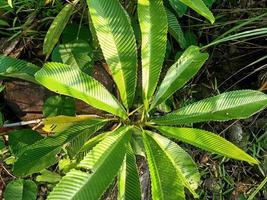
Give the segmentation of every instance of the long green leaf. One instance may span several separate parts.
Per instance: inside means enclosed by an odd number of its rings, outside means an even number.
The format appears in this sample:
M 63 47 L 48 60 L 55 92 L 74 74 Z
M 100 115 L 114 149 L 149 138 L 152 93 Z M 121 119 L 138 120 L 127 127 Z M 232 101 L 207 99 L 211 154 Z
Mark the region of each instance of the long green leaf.
M 256 194 L 263 188 L 264 188 L 264 187 L 267 182 L 267 176 L 266 176 L 263 181 L 259 184 L 255 190 L 254 192 L 253 190 L 253 193 L 249 195 L 248 199 L 246 200 L 251 200 L 255 199 Z
M 221 43 L 230 41 L 239 40 L 243 38 L 247 38 L 255 36 L 266 35 L 267 33 L 267 28 L 257 28 L 259 29 L 254 29 L 246 31 L 245 31 L 231 35 L 225 37 L 219 38 L 221 39 L 216 39 L 210 43 L 205 46 L 202 47 L 202 49 L 207 49 L 205 48 L 220 44 Z
M 141 200 L 141 194 L 139 178 L 137 168 L 135 156 L 132 149 L 130 145 L 128 145 L 126 154 L 122 165 L 120 171 L 118 179 L 118 200 Z
M 221 137 L 220 136 L 210 132 L 204 130 L 189 128 L 178 128 L 174 127 L 158 126 L 160 127 L 156 127 L 160 132 L 169 137 L 177 139 L 190 144 L 208 151 L 222 155 L 231 158 L 244 161 L 255 164 L 258 164 L 258 161 L 230 142 Z
M 221 94 L 217 96 L 205 99 L 181 108 L 176 111 L 152 120 L 155 123 L 161 125 L 175 125 L 192 123 L 210 121 L 225 121 L 235 119 L 243 119 L 247 118 L 251 116 L 262 109 L 266 108 L 267 104 L 267 95 L 261 92 L 252 90 L 242 90 L 238 91 L 234 91 Z
M 40 68 L 35 65 L 31 63 L 20 60 L 2 55 L 0 55 L 0 76 L 10 77 L 22 79 L 28 81 L 35 83 L 37 83 L 35 80 L 34 75 Z
M 14 174 L 18 176 L 26 176 L 38 172 L 43 169 L 52 165 L 57 161 L 56 155 L 60 150 L 63 145 L 71 141 L 82 134 L 92 133 L 92 134 L 105 125 L 105 121 L 97 119 L 86 120 L 82 122 L 76 124 L 70 127 L 66 130 L 57 134 L 38 141 L 35 143 L 27 147 L 24 152 L 22 152 L 17 160 L 14 165 Z
M 148 165 L 150 174 L 152 189 L 152 196 L 154 200 L 177 200 L 177 199 L 181 200 L 185 199 L 184 189 L 183 184 L 179 179 L 176 168 L 172 162 L 166 154 L 156 142 L 151 137 L 149 132 L 145 131 L 142 134 L 145 148 Z
M 194 190 L 197 189 L 198 185 L 200 181 L 200 176 L 197 165 L 193 160 L 190 155 L 174 142 L 173 142 L 167 138 L 155 133 L 150 135 L 158 144 L 160 147 L 166 154 L 176 168 L 181 182 L 183 182 L 184 186 L 188 188 L 189 190 L 194 196 L 196 199 L 198 196 Z
M 117 85 L 122 101 L 126 108 L 128 108 L 132 105 L 135 94 L 135 90 L 137 77 L 137 49 L 133 30 L 131 26 L 130 20 L 126 12 L 120 4 L 118 0 L 86 0 L 89 7 L 89 13 L 96 31 L 99 43 L 107 63 L 108 63 L 110 69 L 114 80 Z
M 46 55 L 47 59 L 51 53 L 52 52 L 60 37 L 72 14 L 74 9 L 74 5 L 72 4 L 67 4 L 60 12 L 53 21 L 49 28 L 44 40 L 43 50 Z
M 213 24 L 215 20 L 214 16 L 213 15 L 202 0 L 181 0 L 179 1 L 183 3 L 194 10 L 199 14 L 201 15 L 207 19 Z
M 179 89 L 185 85 L 199 70 L 208 58 L 208 54 L 206 53 L 202 53 L 200 52 L 200 48 L 195 46 L 190 46 L 181 56 L 175 64 L 170 67 L 166 75 L 161 84 L 153 102 L 151 106 L 151 109 L 168 99 L 169 97 Z
M 169 32 L 179 44 L 182 49 L 184 49 L 186 46 L 186 41 L 184 35 L 184 34 L 180 25 L 179 22 L 176 17 L 170 10 L 166 9 L 166 12 L 168 20 L 168 28 Z
M 90 76 L 84 73 L 77 68 L 74 68 L 70 66 L 58 63 L 47 63 L 41 70 L 36 73 L 35 77 L 37 81 L 49 89 L 55 92 L 62 94 L 80 99 L 92 106 L 102 110 L 106 111 L 123 118 L 127 118 L 127 114 L 121 104 L 116 100 L 114 96 L 110 94 L 106 88 L 100 83 Z
M 80 163 L 77 168 L 70 171 L 60 182 L 49 195 L 47 200 L 58 200 L 62 199 L 66 200 L 69 199 L 73 200 L 77 199 L 82 200 L 86 200 L 90 199 L 95 200 L 100 198 L 112 181 L 117 174 L 122 163 L 126 152 L 127 145 L 129 141 L 131 129 L 130 127 L 123 127 L 118 129 L 102 141 L 91 150 Z
M 142 77 L 143 97 L 145 108 L 148 109 L 148 105 L 150 100 L 153 95 L 156 88 L 161 70 L 165 55 L 167 39 L 168 26 L 166 12 L 162 0 L 138 0 L 138 16 L 141 30 L 142 40 L 142 47 L 141 51 L 142 63 Z

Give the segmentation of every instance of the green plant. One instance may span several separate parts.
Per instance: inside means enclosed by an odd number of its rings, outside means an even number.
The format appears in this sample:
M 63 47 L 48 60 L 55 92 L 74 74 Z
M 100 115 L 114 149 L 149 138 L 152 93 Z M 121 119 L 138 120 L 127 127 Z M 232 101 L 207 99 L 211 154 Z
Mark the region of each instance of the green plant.
M 218 135 L 204 130 L 177 126 L 209 121 L 223 121 L 246 118 L 265 108 L 267 104 L 267 96 L 259 91 L 245 90 L 228 92 L 186 106 L 167 114 L 160 116 L 156 108 L 171 97 L 175 92 L 183 87 L 199 70 L 208 58 L 208 53 L 201 52 L 201 48 L 194 46 L 188 47 L 177 61 L 168 69 L 167 73 L 157 89 L 159 78 L 164 60 L 166 48 L 168 27 L 165 9 L 161 0 L 138 0 L 138 14 L 142 39 L 141 51 L 142 71 L 142 82 L 140 91 L 136 91 L 137 86 L 137 65 L 138 61 L 136 41 L 128 16 L 123 8 L 117 0 L 88 0 L 91 21 L 94 26 L 99 44 L 119 92 L 118 99 L 113 95 L 100 83 L 77 67 L 55 62 L 45 64 L 41 70 L 32 64 L 2 56 L 0 58 L 0 75 L 25 79 L 32 82 L 36 82 L 57 93 L 79 99 L 94 107 L 112 114 L 106 114 L 102 116 L 61 116 L 49 117 L 41 121 L 45 124 L 44 130 L 56 133 L 43 139 L 38 138 L 31 144 L 19 149 L 13 171 L 16 176 L 23 177 L 36 173 L 58 162 L 62 146 L 71 160 L 71 168 L 48 196 L 48 199 L 99 199 L 118 175 L 118 199 L 141 199 L 141 194 L 135 155 L 140 153 L 146 157 L 150 174 L 153 199 L 185 199 L 184 187 L 196 197 L 198 196 L 195 191 L 200 181 L 200 176 L 196 164 L 188 153 L 168 137 L 184 142 L 214 153 L 253 164 L 259 164 L 256 160 L 237 147 Z M 51 53 L 59 37 L 57 34 L 56 39 L 45 45 L 47 56 Z M 135 97 L 138 92 L 142 93 L 142 106 L 135 102 Z M 213 22 L 210 12 L 207 16 Z M 106 132 L 106 127 L 114 127 Z M 199 8 L 193 3 L 194 9 Z

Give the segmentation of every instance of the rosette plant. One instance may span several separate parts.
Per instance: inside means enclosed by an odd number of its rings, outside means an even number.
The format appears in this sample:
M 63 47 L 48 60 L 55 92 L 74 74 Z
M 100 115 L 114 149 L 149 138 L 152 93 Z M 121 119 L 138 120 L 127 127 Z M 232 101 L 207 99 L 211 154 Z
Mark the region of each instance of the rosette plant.
M 166 13 L 162 0 L 139 0 L 137 9 L 141 35 L 141 46 L 138 50 L 133 29 L 128 14 L 117 0 L 87 0 L 91 20 L 102 52 L 118 91 L 116 97 L 112 94 L 99 82 L 76 67 L 60 63 L 46 63 L 40 70 L 19 60 L 18 68 L 29 69 L 28 74 L 35 74 L 35 80 L 29 75 L 28 80 L 39 83 L 50 90 L 60 94 L 79 99 L 98 109 L 108 112 L 102 116 L 79 116 L 73 117 L 61 116 L 51 117 L 43 120 L 44 130 L 55 133 L 28 146 L 17 155 L 17 159 L 14 165 L 14 174 L 20 177 L 25 177 L 55 164 L 59 159 L 60 152 L 66 152 L 73 162 L 69 170 L 47 197 L 51 200 L 68 199 L 91 200 L 100 199 L 110 185 L 116 181 L 118 188 L 118 199 L 141 199 L 141 191 L 135 155 L 143 155 L 146 159 L 150 176 L 152 200 L 168 200 L 185 199 L 185 187 L 197 198 L 196 190 L 200 181 L 200 175 L 196 164 L 188 153 L 174 141 L 181 141 L 213 153 L 258 165 L 258 161 L 219 135 L 203 130 L 191 128 L 193 123 L 215 121 L 219 122 L 235 119 L 244 119 L 265 108 L 267 104 L 267 97 L 263 92 L 248 90 L 232 91 L 208 98 L 185 106 L 164 115 L 157 115 L 157 107 L 185 85 L 199 70 L 203 66 L 209 55 L 196 46 L 191 46 L 186 49 L 181 56 L 168 70 L 162 81 L 159 79 L 165 56 L 168 26 Z M 141 76 L 140 87 L 137 87 L 137 75 L 138 63 L 140 63 Z M 142 106 L 135 101 L 135 97 L 138 92 L 142 95 Z M 2 58 L 2 64 L 7 59 L 5 66 L 11 66 L 13 61 L 8 58 Z M 17 73 L 17 77 L 21 77 L 26 75 Z M 140 62 L 138 54 L 139 49 L 141 54 Z

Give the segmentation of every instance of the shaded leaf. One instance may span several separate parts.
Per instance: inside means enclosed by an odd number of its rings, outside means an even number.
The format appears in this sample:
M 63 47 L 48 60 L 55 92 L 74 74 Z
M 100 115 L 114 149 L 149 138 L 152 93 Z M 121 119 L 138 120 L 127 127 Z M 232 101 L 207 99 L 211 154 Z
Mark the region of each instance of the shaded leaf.
M 181 17 L 185 14 L 187 10 L 187 6 L 184 4 L 179 1 L 181 0 L 169 0 L 170 4 L 175 12 L 176 12 L 179 17 Z
M 197 34 L 193 34 L 195 33 L 191 31 L 186 31 L 185 33 L 184 31 L 184 35 L 186 42 L 186 48 L 187 48 L 192 45 L 197 46 L 198 44 L 198 39 L 196 35 Z
M 30 129 L 22 129 L 24 130 L 20 130 L 12 131 L 9 135 L 9 146 L 12 153 L 16 156 L 18 156 L 24 151 L 25 147 L 26 147 L 42 139 L 43 137 L 37 132 Z
M 88 43 L 82 40 L 78 40 L 68 43 L 60 44 L 58 48 L 59 52 L 61 58 L 63 63 L 71 66 L 80 68 L 81 70 L 85 72 L 93 70 L 92 69 L 93 64 L 92 55 L 92 49 Z
M 1 55 L 0 56 L 0 76 L 10 77 L 17 78 L 35 83 L 36 83 L 34 76 L 34 75 L 40 68 L 35 65 L 31 63 L 20 60 L 13 58 Z
M 58 93 L 80 99 L 92 106 L 102 110 L 106 111 L 123 118 L 127 118 L 127 114 L 122 106 L 112 94 L 100 83 L 96 80 L 90 76 L 84 73 L 77 68 L 62 64 L 58 63 L 47 63 L 41 70 L 36 73 L 35 77 L 38 82 L 46 87 L 51 90 Z
M 4 117 L 2 113 L 0 111 L 0 127 L 2 127 L 4 123 Z
M 88 26 L 86 25 L 82 25 L 74 23 L 71 23 L 66 26 L 62 34 L 62 43 L 71 43 L 77 41 L 83 41 L 87 43 L 91 43 L 91 34 Z
M 7 21 L 0 19 L 0 26 L 9 26 L 9 23 Z
M 203 0 L 203 1 L 208 8 L 211 8 L 213 4 L 214 4 L 216 0 Z
M 0 140 L 0 155 L 2 153 L 1 150 L 3 150 L 5 148 L 5 144 L 2 138 Z
M 43 108 L 43 113 L 44 117 L 49 117 L 61 115 L 70 116 L 74 116 L 75 114 L 75 103 L 74 99 L 68 97 L 57 95 L 49 97 L 44 103 Z
M 244 161 L 255 164 L 258 164 L 258 161 L 237 147 L 233 144 L 216 134 L 203 130 L 199 129 L 187 128 L 180 128 L 172 127 L 158 126 L 160 127 L 156 127 L 160 132 L 169 137 L 177 139 L 195 146 L 205 150 L 225 156 L 231 158 Z
M 4 191 L 4 196 L 5 200 L 36 200 L 37 196 L 37 187 L 35 183 L 33 181 L 29 180 L 18 179 L 18 180 L 11 181 L 7 186 L 5 192 Z
M 241 90 L 237 91 L 228 92 L 209 98 L 196 102 L 181 108 L 173 112 L 163 116 L 153 119 L 152 121 L 160 125 L 173 125 L 194 123 L 198 122 L 213 121 L 225 121 L 235 119 L 244 119 L 249 117 L 261 110 L 267 107 L 267 95 L 261 92 L 252 90 Z
M 131 141 L 131 146 L 136 156 L 137 155 L 145 157 L 145 154 L 143 141 L 141 133 L 139 129 L 135 128 L 134 130 L 133 128 L 133 132 L 132 137 L 130 143 Z
M 184 49 L 186 46 L 186 41 L 184 37 L 184 34 L 178 21 L 176 17 L 170 10 L 166 9 L 166 12 L 168 20 L 168 28 L 169 32 L 179 44 L 182 49 Z
M 57 160 L 56 154 L 59 153 L 62 146 L 63 145 L 71 141 L 82 134 L 88 133 L 92 134 L 101 128 L 106 122 L 98 119 L 92 120 L 86 120 L 82 122 L 76 124 L 70 127 L 66 130 L 55 135 L 42 139 L 31 145 L 27 147 L 27 149 L 20 155 L 18 159 L 15 163 L 13 172 L 18 176 L 26 176 L 40 171 L 56 163 L 58 159 Z
M 74 9 L 74 5 L 72 4 L 67 4 L 60 12 L 53 21 L 49 28 L 44 40 L 43 50 L 46 55 L 47 59 L 55 47 L 56 43 L 57 44 L 60 37 L 72 14 Z

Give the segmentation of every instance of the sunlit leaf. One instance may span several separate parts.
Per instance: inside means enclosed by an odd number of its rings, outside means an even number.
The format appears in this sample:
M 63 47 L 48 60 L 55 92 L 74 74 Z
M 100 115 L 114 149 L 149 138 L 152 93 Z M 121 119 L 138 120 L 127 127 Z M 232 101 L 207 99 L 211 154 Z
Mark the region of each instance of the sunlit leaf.
M 215 121 L 225 121 L 235 119 L 244 119 L 249 117 L 261 110 L 267 107 L 267 95 L 261 92 L 252 90 L 242 90 L 238 91 L 227 92 L 210 98 L 209 98 L 190 104 L 166 115 L 153 119 L 152 121 L 160 125 L 173 125 L 194 123 L 198 122 Z
M 142 64 L 142 83 L 143 97 L 145 109 L 148 109 L 148 105 L 150 100 L 153 95 L 157 85 L 162 66 L 165 56 L 167 40 L 168 25 L 166 13 L 162 0 L 152 0 L 154 1 L 146 0 L 138 0 L 138 17 L 140 25 L 142 38 L 142 46 L 141 50 Z
M 165 137 L 162 136 L 158 134 L 154 133 L 155 134 L 150 134 L 150 135 L 158 144 L 161 148 L 166 154 L 176 168 L 179 177 L 179 181 L 182 181 L 185 187 L 187 187 L 192 194 L 193 194 L 196 199 L 198 196 L 195 191 L 197 188 L 200 182 L 200 173 L 199 173 L 197 164 L 193 161 L 190 155 L 174 142 Z
M 199 129 L 187 128 L 180 128 L 172 127 L 158 126 L 160 127 L 156 127 L 160 132 L 169 137 L 177 139 L 195 146 L 205 150 L 225 156 L 231 158 L 244 161 L 255 164 L 258 164 L 258 161 L 230 142 L 216 134 L 203 130 Z
M 170 67 L 158 90 L 154 99 L 151 106 L 151 109 L 168 99 L 171 95 L 186 84 L 199 70 L 203 65 L 208 58 L 208 54 L 206 53 L 201 53 L 199 47 L 194 46 L 190 46 L 182 55 L 175 64 Z
M 56 183 L 60 181 L 61 179 L 61 177 L 58 173 L 52 172 L 48 170 L 43 170 L 39 173 L 41 174 L 37 176 L 36 179 L 37 182 L 54 183 Z
M 128 118 L 125 110 L 115 97 L 100 83 L 96 80 L 90 76 L 84 73 L 77 68 L 66 65 L 59 63 L 46 63 L 44 67 L 35 74 L 35 77 L 38 82 L 49 89 L 57 93 L 73 97 L 82 100 L 92 106 L 102 110 L 106 111 L 123 118 Z
M 182 182 L 180 181 L 175 167 L 169 158 L 166 154 L 155 141 L 151 137 L 149 132 L 148 134 L 145 130 L 142 135 L 143 135 L 143 139 L 145 148 L 147 161 L 150 174 L 152 189 L 152 198 L 159 200 L 175 200 L 179 199 L 183 200 L 185 199 L 184 188 Z
M 80 122 L 96 118 L 92 116 L 82 115 L 81 116 L 77 116 L 73 117 L 69 116 L 61 116 L 49 117 L 42 120 L 44 125 L 43 130 L 48 133 L 53 132 L 57 133 L 63 131 L 67 129 L 73 125 Z
M 93 25 L 95 29 L 98 40 L 106 61 L 111 72 L 114 80 L 120 93 L 121 99 L 124 105 L 127 109 L 131 107 L 135 95 L 135 91 L 137 76 L 137 51 L 135 39 L 133 29 L 132 29 L 129 17 L 124 9 L 120 4 L 119 0 L 86 0 L 89 8 L 89 13 L 92 20 Z

